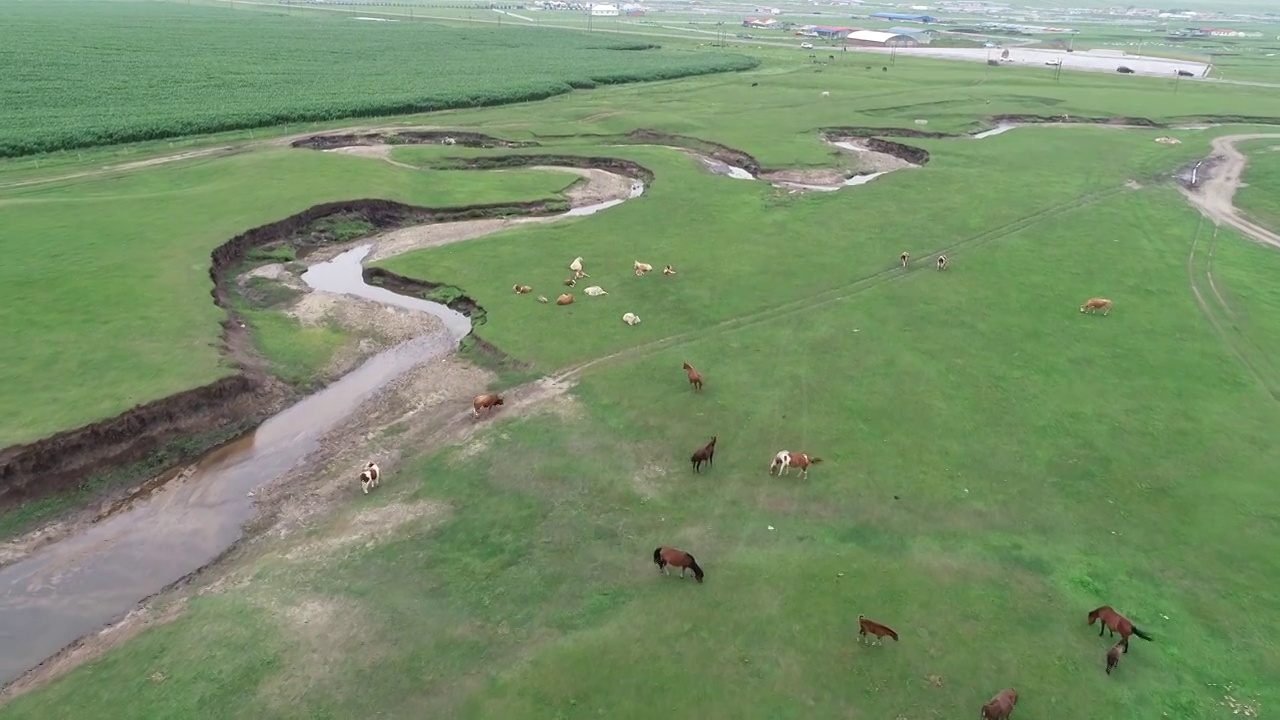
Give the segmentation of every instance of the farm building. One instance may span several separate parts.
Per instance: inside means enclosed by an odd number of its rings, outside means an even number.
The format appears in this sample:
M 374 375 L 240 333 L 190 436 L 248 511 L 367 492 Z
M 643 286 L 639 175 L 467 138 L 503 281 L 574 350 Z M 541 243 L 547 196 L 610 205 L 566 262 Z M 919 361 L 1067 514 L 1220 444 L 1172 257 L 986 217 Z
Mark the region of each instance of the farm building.
M 744 27 L 760 29 L 778 29 L 783 26 L 778 20 L 771 18 L 748 18 L 741 23 Z
M 597 17 L 615 17 L 620 14 L 617 6 L 606 4 L 594 4 L 590 6 L 590 15 Z
M 886 32 L 903 35 L 913 38 L 920 44 L 929 44 L 937 33 L 933 31 L 920 28 L 896 27 L 890 27 Z
M 888 32 L 861 30 L 849 34 L 844 41 L 849 45 L 867 47 L 914 47 L 920 44 L 913 36 Z
M 842 39 L 848 36 L 849 34 L 858 30 L 858 28 L 844 27 L 837 27 L 817 26 L 812 29 L 817 37 L 827 39 Z
M 887 12 L 878 12 L 870 15 L 869 17 L 876 19 L 905 22 L 932 23 L 937 22 L 936 18 L 930 16 Z

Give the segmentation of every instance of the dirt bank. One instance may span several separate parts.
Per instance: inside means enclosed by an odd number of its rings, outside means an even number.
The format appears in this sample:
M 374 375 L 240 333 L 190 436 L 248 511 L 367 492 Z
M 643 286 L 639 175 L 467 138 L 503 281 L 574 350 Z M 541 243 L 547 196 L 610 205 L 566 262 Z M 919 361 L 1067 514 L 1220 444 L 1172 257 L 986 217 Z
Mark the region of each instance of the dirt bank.
M 1180 183 L 1180 187 L 1185 197 L 1207 217 L 1216 223 L 1228 225 L 1257 242 L 1280 249 L 1280 234 L 1247 220 L 1233 204 L 1234 195 L 1241 185 L 1243 172 L 1247 164 L 1247 157 L 1235 147 L 1241 142 L 1259 139 L 1280 138 L 1280 134 L 1262 133 L 1224 136 L 1216 138 L 1212 141 L 1213 154 L 1200 163 L 1197 175 L 1197 182 L 1193 185 L 1188 182 Z
M 444 130 L 405 129 L 362 132 L 318 134 L 291 140 L 291 147 L 324 150 L 345 147 L 376 145 L 442 144 L 449 138 L 453 139 L 454 145 L 476 148 L 519 148 L 539 146 L 538 142 L 510 141 L 475 132 Z
M 637 129 L 624 137 L 625 141 L 637 143 L 685 147 L 699 152 L 728 165 L 746 170 L 754 176 L 759 176 L 764 170 L 758 161 L 750 154 L 721 144 L 689 136 L 665 133 L 648 129 Z

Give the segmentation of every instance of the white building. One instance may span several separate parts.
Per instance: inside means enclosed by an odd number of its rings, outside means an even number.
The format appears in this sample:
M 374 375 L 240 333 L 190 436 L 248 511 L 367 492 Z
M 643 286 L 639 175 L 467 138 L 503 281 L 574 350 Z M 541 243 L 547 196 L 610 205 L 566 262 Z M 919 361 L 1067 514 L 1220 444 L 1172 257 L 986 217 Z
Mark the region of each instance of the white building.
M 594 17 L 617 17 L 620 13 L 617 6 L 609 4 L 594 5 L 594 4 L 590 6 L 590 15 Z

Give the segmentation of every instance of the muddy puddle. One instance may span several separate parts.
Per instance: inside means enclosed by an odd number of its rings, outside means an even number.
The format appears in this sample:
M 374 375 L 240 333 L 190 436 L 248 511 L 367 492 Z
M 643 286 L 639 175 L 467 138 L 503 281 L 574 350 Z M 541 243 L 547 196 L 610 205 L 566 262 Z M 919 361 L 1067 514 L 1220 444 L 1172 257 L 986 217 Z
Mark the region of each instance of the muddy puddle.
M 82 532 L 44 546 L 19 561 L 0 568 L 0 686 L 5 686 L 83 636 L 96 632 L 129 612 L 141 601 L 213 561 L 241 538 L 242 526 L 256 514 L 253 492 L 280 478 L 315 452 L 322 437 L 342 424 L 352 411 L 416 365 L 451 354 L 472 327 L 467 317 L 438 303 L 400 295 L 364 282 L 362 262 L 375 247 L 370 241 L 310 267 L 301 277 L 311 288 L 332 293 L 354 295 L 387 305 L 424 312 L 442 320 L 445 328 L 408 341 L 374 356 L 341 379 L 267 420 L 255 432 L 218 448 L 149 493 L 142 493 Z M 516 222 L 552 222 L 558 219 L 592 215 L 642 195 L 644 183 L 628 178 L 629 196 L 584 205 L 555 216 L 523 219 Z

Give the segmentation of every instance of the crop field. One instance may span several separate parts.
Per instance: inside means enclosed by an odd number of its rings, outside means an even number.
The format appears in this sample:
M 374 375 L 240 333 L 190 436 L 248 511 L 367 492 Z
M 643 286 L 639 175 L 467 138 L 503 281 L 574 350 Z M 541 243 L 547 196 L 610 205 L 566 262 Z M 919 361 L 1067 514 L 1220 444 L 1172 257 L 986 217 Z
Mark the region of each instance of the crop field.
M 1232 120 L 1280 118 L 1280 99 L 1269 88 L 1167 82 L 1084 74 L 1053 83 L 1041 72 L 912 59 L 883 70 L 843 58 L 822 66 L 769 50 L 755 71 L 601 88 L 510 107 L 481 107 L 398 120 L 540 143 L 520 150 L 408 145 L 371 158 L 257 143 L 231 153 L 39 185 L 0 188 L 11 243 L 0 322 L 13 341 L 0 352 L 0 400 L 24 411 L 0 426 L 0 445 L 94 419 L 227 372 L 214 345 L 221 313 L 209 303 L 208 250 L 238 232 L 331 199 L 380 198 L 437 206 L 562 197 L 575 178 L 560 172 L 459 170 L 465 161 L 524 153 L 632 160 L 654 173 L 644 195 L 592 216 L 512 227 L 485 237 L 386 258 L 377 267 L 462 289 L 488 312 L 479 335 L 542 375 L 597 359 L 565 397 L 522 414 L 505 407 L 455 446 L 412 446 L 390 430 L 368 437 L 369 451 L 400 456 L 374 494 L 342 497 L 334 514 L 296 534 L 267 536 L 200 579 L 170 619 L 0 708 L 6 720 L 58 717 L 165 718 L 966 718 L 1002 687 L 1019 689 L 1016 718 L 1162 718 L 1196 720 L 1257 715 L 1280 702 L 1280 599 L 1276 424 L 1280 424 L 1278 252 L 1214 226 L 1188 205 L 1170 178 L 1223 135 L 1280 129 Z M 833 192 L 800 192 L 714 174 L 685 152 L 715 142 L 749 153 L 768 170 L 857 172 L 866 158 L 823 143 L 822 129 L 861 126 L 957 134 L 893 139 L 930 153 L 928 162 Z M 274 311 L 257 312 L 254 340 L 280 373 L 304 376 L 338 341 Z M 1209 129 L 1026 125 L 984 140 L 961 136 L 1010 116 L 1142 117 L 1176 126 L 1223 118 Z M 1112 676 L 1103 671 L 1108 646 L 1084 616 L 1109 603 L 1145 630 Z M 1242 209 L 1266 218 L 1274 142 L 1253 144 Z M 609 295 L 559 307 L 533 299 L 557 291 L 575 255 Z M 663 543 L 695 553 L 706 583 L 659 575 L 650 556 Z M 822 457 L 807 480 L 769 476 L 771 455 L 782 448 Z M 859 613 L 896 628 L 899 642 L 858 643 Z M 714 434 L 715 467 L 694 475 L 687 457 Z M 1077 312 L 1091 295 L 1116 301 L 1109 317 Z M 707 377 L 703 393 L 691 392 L 680 365 L 689 360 Z M 677 276 L 632 274 L 633 260 L 677 267 Z M 641 142 L 629 134 L 642 128 L 678 136 Z M 952 260 L 946 273 L 931 267 L 940 250 Z
M 1244 184 L 1236 195 L 1235 204 L 1258 222 L 1269 228 L 1280 228 L 1280 142 L 1274 139 L 1253 141 L 1242 145 L 1240 149 L 1248 155 L 1248 162 L 1244 177 Z
M 0 157 L 304 121 L 327 120 L 529 101 L 595 85 L 671 78 L 752 67 L 756 61 L 748 57 L 665 50 L 632 41 L 551 30 L 536 34 L 501 28 L 451 28 L 425 23 L 359 22 L 350 17 L 321 14 L 297 16 L 163 3 L 56 1 L 38 3 L 0 0 L 0 11 L 6 18 L 8 67 L 0 81 L 0 93 L 7 99 L 0 111 Z

